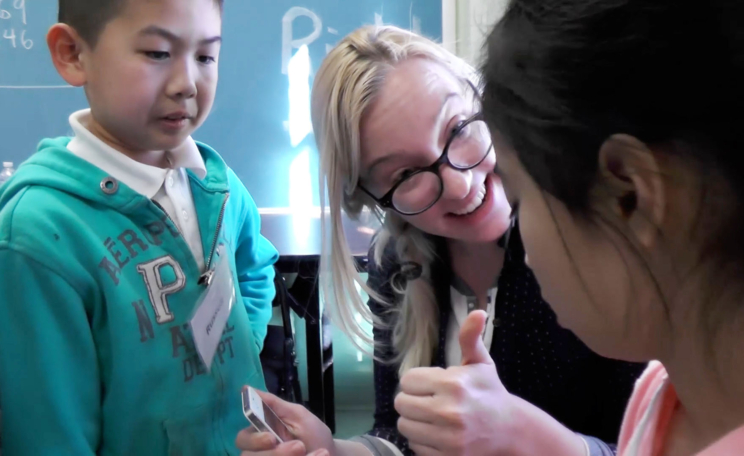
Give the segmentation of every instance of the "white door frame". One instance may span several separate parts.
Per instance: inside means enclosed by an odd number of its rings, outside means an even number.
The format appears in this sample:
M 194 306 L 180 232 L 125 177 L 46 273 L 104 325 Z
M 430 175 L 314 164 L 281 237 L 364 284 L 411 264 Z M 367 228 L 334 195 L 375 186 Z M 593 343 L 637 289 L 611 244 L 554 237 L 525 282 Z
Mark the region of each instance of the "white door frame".
M 442 40 L 445 48 L 474 65 L 478 65 L 481 59 L 483 44 L 488 33 L 495 22 L 503 15 L 509 0 L 442 0 L 442 19 L 443 29 Z

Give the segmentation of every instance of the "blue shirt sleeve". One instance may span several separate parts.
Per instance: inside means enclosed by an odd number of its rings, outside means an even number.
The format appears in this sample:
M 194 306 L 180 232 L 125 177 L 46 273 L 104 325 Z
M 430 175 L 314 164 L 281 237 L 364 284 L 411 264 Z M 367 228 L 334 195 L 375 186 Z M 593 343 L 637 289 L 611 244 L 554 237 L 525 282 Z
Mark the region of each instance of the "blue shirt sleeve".
M 80 293 L 58 274 L 42 263 L 14 250 L 3 248 L 0 252 L 0 346 L 0 401 L 2 407 L 2 456 L 31 455 L 94 455 L 100 442 L 101 392 L 97 354 L 84 303 Z
M 255 203 L 239 179 L 230 170 L 231 190 L 231 197 L 239 198 L 240 210 L 240 228 L 237 241 L 235 256 L 236 271 L 243 302 L 250 319 L 251 328 L 260 353 L 267 333 L 267 327 L 272 315 L 272 302 L 275 295 L 274 278 L 275 274 L 274 265 L 278 259 L 278 253 L 274 246 L 261 234 L 261 220 Z

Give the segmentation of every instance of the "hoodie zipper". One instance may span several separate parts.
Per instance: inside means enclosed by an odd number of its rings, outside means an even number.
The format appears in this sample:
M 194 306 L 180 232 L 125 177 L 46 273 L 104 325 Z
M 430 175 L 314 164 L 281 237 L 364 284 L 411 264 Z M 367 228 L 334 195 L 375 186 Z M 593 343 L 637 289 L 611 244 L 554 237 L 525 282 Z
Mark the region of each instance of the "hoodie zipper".
M 229 198 L 229 193 L 227 193 L 222 204 L 219 215 L 216 229 L 211 246 L 206 268 L 206 272 L 199 278 L 199 283 L 203 285 L 210 285 L 214 272 L 212 268 L 212 265 L 222 225 L 227 202 Z
M 213 259 L 217 246 L 222 225 L 227 202 L 229 198 L 229 191 L 225 196 L 219 213 L 218 220 L 208 259 L 206 271 L 199 280 L 200 283 L 208 286 L 211 281 L 215 271 L 212 268 Z M 216 374 L 220 396 L 224 396 L 225 389 L 223 376 L 218 366 L 215 373 Z M 220 437 L 224 441 L 223 431 L 220 420 L 218 420 L 217 426 L 219 430 Z M 224 449 L 225 455 L 229 455 L 228 449 Z M 224 416 L 224 410 L 222 410 L 220 414 Z
M 225 194 L 219 214 L 215 233 L 212 242 L 206 268 L 206 272 L 200 276 L 198 283 L 204 285 L 208 286 L 211 282 L 214 272 L 211 268 L 212 267 L 213 259 L 219 239 L 219 234 L 221 230 L 227 203 L 229 198 L 229 192 Z M 220 394 L 224 396 L 224 380 L 220 372 L 217 370 L 216 375 L 219 387 Z M 154 200 L 151 200 L 165 215 L 168 219 L 176 228 L 178 230 L 178 226 L 159 203 Z M 229 456 L 229 452 L 225 449 L 224 454 Z
M 170 216 L 164 208 L 158 202 L 153 199 L 151 201 L 162 211 L 165 216 L 171 223 L 179 233 L 183 238 L 183 234 L 180 229 L 178 225 Z

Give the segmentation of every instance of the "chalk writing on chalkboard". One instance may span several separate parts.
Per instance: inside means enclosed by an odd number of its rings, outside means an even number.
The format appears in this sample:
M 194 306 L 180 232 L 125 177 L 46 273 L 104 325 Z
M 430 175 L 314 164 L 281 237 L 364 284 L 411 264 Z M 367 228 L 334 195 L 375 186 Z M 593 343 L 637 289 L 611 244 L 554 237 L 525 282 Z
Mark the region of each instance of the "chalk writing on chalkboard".
M 26 0 L 12 0 L 12 4 L 8 0 L 8 7 L 3 7 L 3 0 L 0 0 L 0 20 L 4 21 L 1 23 L 3 40 L 0 42 L 0 46 L 8 46 L 15 49 L 22 49 L 29 50 L 33 48 L 34 44 L 33 40 L 25 36 L 27 32 L 25 26 L 27 25 Z
M 282 19 L 282 74 L 287 75 L 289 62 L 292 57 L 294 49 L 298 49 L 304 46 L 308 46 L 319 38 L 323 31 L 323 24 L 319 16 L 308 8 L 295 6 L 289 9 L 284 15 Z M 303 37 L 295 37 L 293 27 L 294 21 L 301 17 L 309 18 L 312 22 L 313 26 L 312 32 L 308 35 Z M 421 19 L 413 14 L 413 2 L 411 2 L 409 14 L 410 28 L 414 33 L 421 34 Z M 382 13 L 374 13 L 374 24 L 380 26 L 384 24 Z M 327 27 L 327 32 L 332 35 L 339 35 L 338 29 Z M 334 46 L 333 44 L 326 44 L 326 53 L 330 52 Z

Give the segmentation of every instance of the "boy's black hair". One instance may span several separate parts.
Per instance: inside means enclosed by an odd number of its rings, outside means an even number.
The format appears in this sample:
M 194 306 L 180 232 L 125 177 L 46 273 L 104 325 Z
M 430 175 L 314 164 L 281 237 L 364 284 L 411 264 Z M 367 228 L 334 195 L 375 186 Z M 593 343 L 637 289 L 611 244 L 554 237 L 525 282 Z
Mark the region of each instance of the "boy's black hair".
M 81 37 L 91 46 L 95 46 L 100 34 L 108 23 L 118 15 L 129 0 L 59 0 L 58 22 L 66 24 L 74 28 Z M 224 0 L 214 0 L 222 10 Z

